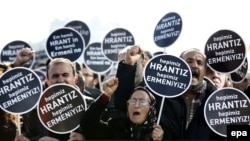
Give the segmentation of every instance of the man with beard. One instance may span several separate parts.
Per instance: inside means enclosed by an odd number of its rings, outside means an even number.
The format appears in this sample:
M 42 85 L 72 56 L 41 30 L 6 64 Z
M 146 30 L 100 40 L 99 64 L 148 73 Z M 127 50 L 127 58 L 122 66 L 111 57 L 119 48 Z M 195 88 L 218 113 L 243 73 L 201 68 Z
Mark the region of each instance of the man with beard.
M 206 58 L 204 54 L 196 48 L 185 50 L 185 51 L 181 53 L 180 57 L 185 60 L 191 69 L 192 73 L 192 77 L 191 84 L 187 91 L 183 95 L 173 98 L 165 98 L 163 107 L 160 119 L 160 124 L 164 131 L 164 140 L 181 140 L 185 139 L 194 140 L 225 140 L 225 138 L 220 136 L 216 134 L 210 129 L 205 120 L 204 115 L 204 105 L 209 95 L 216 90 L 216 87 L 209 81 L 204 77 L 206 72 L 207 65 L 206 64 Z M 137 45 L 132 47 L 127 51 L 126 55 L 125 60 L 119 62 L 118 68 L 116 76 L 119 80 L 119 84 L 117 89 L 114 94 L 115 96 L 115 108 L 120 110 L 124 112 L 126 110 L 126 106 L 124 101 L 127 101 L 129 97 L 133 90 L 133 88 L 137 86 L 136 83 L 138 71 L 141 71 L 146 66 L 146 62 L 144 59 L 143 49 Z M 154 94 L 157 102 L 156 103 L 157 112 L 159 113 L 162 101 L 162 97 Z M 142 86 L 146 86 L 142 78 L 141 81 L 138 85 Z
M 214 133 L 209 127 L 206 123 L 204 115 L 204 105 L 206 101 L 210 94 L 216 90 L 216 87 L 208 80 L 205 77 L 207 66 L 206 60 L 206 56 L 199 50 L 195 48 L 191 48 L 181 53 L 180 57 L 188 64 L 191 70 L 192 74 L 191 84 L 187 91 L 181 96 L 175 99 L 179 99 L 177 104 L 176 105 L 177 110 L 182 111 L 178 113 L 182 115 L 179 115 L 181 116 L 176 118 L 181 118 L 181 124 L 179 123 L 182 127 L 181 128 L 183 134 L 182 135 L 184 139 L 197 140 L 224 140 L 224 138 Z

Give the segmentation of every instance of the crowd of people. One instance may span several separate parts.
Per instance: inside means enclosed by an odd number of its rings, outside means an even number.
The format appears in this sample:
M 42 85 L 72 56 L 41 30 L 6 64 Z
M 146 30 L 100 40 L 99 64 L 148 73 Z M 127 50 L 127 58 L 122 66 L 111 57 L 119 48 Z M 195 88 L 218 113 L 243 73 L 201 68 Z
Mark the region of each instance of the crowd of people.
M 234 87 L 244 92 L 249 96 L 250 88 L 247 87 L 250 83 L 248 76 L 240 83 L 234 84 L 230 79 L 228 74 L 216 72 L 207 66 L 206 57 L 199 49 L 191 48 L 182 52 L 179 57 L 183 59 L 189 66 L 192 74 L 191 83 L 185 94 L 172 98 L 165 98 L 163 108 L 161 109 L 162 97 L 150 91 L 143 78 L 143 72 L 148 61 L 153 57 L 151 53 L 145 50 L 137 44 L 133 46 L 128 46 L 118 54 L 118 63 L 115 74 L 111 74 L 107 79 L 101 79 L 102 77 L 88 69 L 83 63 L 73 62 L 65 58 L 56 58 L 49 60 L 46 66 L 46 78 L 42 85 L 44 89 L 55 84 L 63 83 L 71 85 L 79 89 L 87 101 L 87 108 L 79 122 L 79 127 L 70 133 L 64 134 L 60 134 L 52 132 L 45 128 L 39 120 L 36 108 L 22 115 L 22 129 L 20 133 L 17 127 L 18 116 L 4 111 L 0 108 L 0 141 L 73 141 L 96 140 L 151 140 L 155 141 L 168 140 L 226 140 L 226 138 L 219 135 L 212 131 L 205 121 L 204 112 L 204 105 L 209 96 L 217 89 L 227 87 Z M 6 71 L 15 67 L 21 67 L 33 57 L 34 52 L 27 48 L 23 48 L 18 53 L 13 63 L 0 63 L 0 76 Z M 161 117 L 158 117 L 160 111 L 161 110 Z M 160 122 L 157 124 L 158 118 Z

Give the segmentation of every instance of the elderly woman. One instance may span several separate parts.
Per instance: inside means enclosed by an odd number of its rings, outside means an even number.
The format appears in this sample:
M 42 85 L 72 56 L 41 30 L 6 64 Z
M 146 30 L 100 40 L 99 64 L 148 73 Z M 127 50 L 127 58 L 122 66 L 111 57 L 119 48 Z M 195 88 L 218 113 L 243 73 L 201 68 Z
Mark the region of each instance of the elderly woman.
M 156 119 L 155 103 L 155 99 L 153 95 L 149 91 L 142 87 L 138 87 L 136 88 L 127 102 L 127 113 L 122 113 L 118 116 L 109 120 L 108 122 L 104 122 L 100 120 L 101 116 L 105 109 L 108 103 L 111 96 L 117 88 L 118 84 L 118 78 L 114 78 L 109 80 L 103 84 L 104 93 L 99 96 L 96 100 L 83 115 L 80 124 L 84 135 L 87 140 L 146 140 L 150 140 L 159 141 L 163 139 L 163 131 L 160 125 L 155 125 Z

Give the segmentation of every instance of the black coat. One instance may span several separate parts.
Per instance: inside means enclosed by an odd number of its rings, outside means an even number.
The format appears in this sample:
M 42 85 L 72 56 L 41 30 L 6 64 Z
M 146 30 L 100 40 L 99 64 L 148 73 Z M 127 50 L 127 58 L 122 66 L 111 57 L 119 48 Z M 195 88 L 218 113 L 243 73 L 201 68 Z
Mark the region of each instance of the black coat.
M 196 113 L 191 122 L 188 129 L 186 129 L 187 107 L 183 96 L 179 96 L 175 98 L 165 98 L 164 105 L 161 116 L 160 123 L 164 131 L 164 140 L 181 140 L 185 139 L 200 140 L 225 140 L 225 138 L 218 135 L 212 131 L 206 123 L 203 112 L 204 105 L 206 100 L 211 93 L 217 89 L 209 82 L 207 82 L 207 87 L 205 91 L 205 95 L 201 106 L 197 109 Z M 120 108 L 121 110 L 125 110 L 125 106 L 119 104 L 125 101 L 127 101 L 134 88 L 134 81 L 136 69 L 136 65 L 130 66 L 132 65 L 123 64 L 121 61 L 118 66 L 117 75 L 119 81 L 119 85 L 117 90 L 114 95 L 115 95 L 114 101 L 116 107 Z M 152 93 L 156 99 L 156 106 L 158 113 L 160 108 L 162 98 L 156 94 Z M 145 83 L 142 81 L 140 85 L 145 87 Z
M 91 105 L 83 115 L 81 120 L 80 125 L 83 131 L 84 137 L 85 135 L 86 140 L 141 140 L 148 141 L 152 140 L 151 136 L 152 130 L 152 128 L 146 124 L 139 125 L 135 125 L 131 123 L 127 115 L 127 114 L 120 110 L 118 115 L 106 122 L 101 121 L 101 117 L 108 103 L 108 100 L 102 100 L 107 98 L 106 96 L 102 94 Z M 118 112 L 117 110 L 116 113 Z
M 60 134 L 54 133 L 50 131 L 44 127 L 39 119 L 38 115 L 37 114 L 37 109 L 35 108 L 29 112 L 22 115 L 23 116 L 23 120 L 22 133 L 32 141 L 36 141 L 40 138 L 44 136 L 47 136 L 55 138 L 61 141 L 67 141 L 69 138 L 70 133 L 62 134 Z M 85 96 L 85 98 L 87 106 L 91 105 L 90 104 L 94 99 L 88 96 Z M 77 132 L 81 133 L 81 129 L 79 128 L 78 128 L 73 132 Z
M 95 102 L 93 102 L 83 115 L 81 121 L 80 120 L 80 125 L 83 131 L 84 137 L 85 135 L 86 140 L 128 140 L 129 138 L 129 123 L 127 117 L 122 115 L 115 119 L 109 122 L 103 122 L 101 119 L 102 114 L 104 111 L 109 101 L 105 102 L 101 102 L 101 99 L 102 95 L 99 95 L 101 96 L 97 98 Z

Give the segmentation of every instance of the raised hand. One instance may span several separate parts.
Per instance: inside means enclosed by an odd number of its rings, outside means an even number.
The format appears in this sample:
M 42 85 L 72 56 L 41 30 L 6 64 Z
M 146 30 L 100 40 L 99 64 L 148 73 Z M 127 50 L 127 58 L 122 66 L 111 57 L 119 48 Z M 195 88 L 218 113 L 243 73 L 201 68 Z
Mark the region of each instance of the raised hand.
M 29 48 L 22 48 L 18 53 L 16 57 L 14 62 L 13 63 L 13 64 L 15 67 L 20 66 L 22 66 L 31 59 L 32 59 L 32 58 L 34 55 L 34 51 L 33 51 Z
M 16 136 L 14 140 L 15 141 L 30 141 L 30 139 L 29 139 L 23 135 L 19 133 L 19 130 L 16 131 Z
M 84 141 L 85 140 L 83 135 L 80 133 L 75 132 L 71 132 L 69 138 L 69 140 L 67 141 Z
M 130 65 L 134 65 L 140 58 L 143 53 L 143 52 L 142 48 L 138 45 L 134 45 L 136 46 L 130 46 L 132 47 L 128 49 L 125 57 L 125 63 Z
M 110 97 L 114 92 L 117 88 L 118 86 L 118 78 L 112 78 L 108 80 L 103 83 L 103 86 L 104 94 Z

